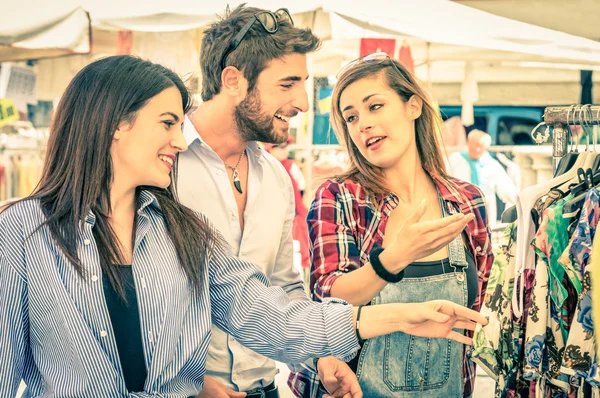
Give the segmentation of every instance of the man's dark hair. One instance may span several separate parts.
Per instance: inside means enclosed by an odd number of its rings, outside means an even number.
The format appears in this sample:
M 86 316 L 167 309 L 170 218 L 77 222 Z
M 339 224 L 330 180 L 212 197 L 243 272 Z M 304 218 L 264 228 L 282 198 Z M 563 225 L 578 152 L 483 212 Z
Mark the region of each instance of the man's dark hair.
M 273 34 L 267 32 L 260 23 L 255 22 L 237 48 L 226 58 L 226 66 L 234 66 L 242 71 L 249 84 L 248 91 L 252 90 L 255 86 L 259 75 L 267 66 L 270 61 L 293 53 L 305 54 L 315 51 L 320 47 L 321 41 L 308 29 L 296 28 L 287 21 L 278 19 L 279 29 Z M 200 63 L 202 74 L 202 90 L 201 95 L 204 102 L 210 100 L 221 91 L 221 59 L 231 40 L 254 15 L 267 10 L 246 6 L 242 4 L 232 11 L 226 11 L 226 15 L 218 21 L 212 24 L 205 30 L 201 48 Z

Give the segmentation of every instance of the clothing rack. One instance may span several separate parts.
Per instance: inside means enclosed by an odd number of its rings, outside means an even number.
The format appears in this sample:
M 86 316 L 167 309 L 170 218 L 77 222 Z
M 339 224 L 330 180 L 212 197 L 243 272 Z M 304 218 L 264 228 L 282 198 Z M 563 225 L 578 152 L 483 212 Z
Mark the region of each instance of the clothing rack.
M 552 140 L 553 154 L 553 169 L 556 170 L 560 161 L 568 152 L 568 139 L 570 132 L 569 125 L 583 125 L 587 126 L 600 125 L 600 106 L 587 105 L 578 105 L 549 107 L 545 108 L 543 117 L 544 121 L 543 123 L 547 126 L 546 130 L 541 137 L 533 137 L 536 142 L 543 139 L 547 140 L 549 136 L 549 127 L 553 128 Z

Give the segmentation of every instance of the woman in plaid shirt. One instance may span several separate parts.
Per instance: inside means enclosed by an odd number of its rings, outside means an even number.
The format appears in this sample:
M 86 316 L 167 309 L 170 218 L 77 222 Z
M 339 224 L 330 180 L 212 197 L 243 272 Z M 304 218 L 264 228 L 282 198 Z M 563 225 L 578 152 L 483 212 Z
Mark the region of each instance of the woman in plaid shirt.
M 332 122 L 338 137 L 349 153 L 350 171 L 326 182 L 318 189 L 308 215 L 312 263 L 310 288 L 315 301 L 329 297 L 341 298 L 355 305 L 361 305 L 446 299 L 479 311 L 492 263 L 490 235 L 483 195 L 476 186 L 450 177 L 446 174 L 438 133 L 439 117 L 413 76 L 384 53 L 375 53 L 352 62 L 339 73 L 332 101 Z M 471 397 L 476 372 L 464 346 L 446 339 L 429 339 L 397 333 L 366 340 L 359 356 L 348 364 L 356 372 L 365 397 Z M 293 373 L 288 383 L 298 397 L 318 397 L 325 393 L 314 374 Z M 451 227 L 444 223 L 444 217 L 460 212 L 470 219 L 463 232 L 448 233 Z M 387 247 L 403 248 L 390 253 Z

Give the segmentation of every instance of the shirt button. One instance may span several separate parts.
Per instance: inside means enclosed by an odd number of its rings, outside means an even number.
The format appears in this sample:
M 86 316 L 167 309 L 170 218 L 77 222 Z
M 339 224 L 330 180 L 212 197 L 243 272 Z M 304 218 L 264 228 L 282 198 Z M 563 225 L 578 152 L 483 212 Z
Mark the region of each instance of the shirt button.
M 84 241 L 84 245 L 88 246 L 89 244 L 90 246 L 91 242 L 89 239 L 85 239 Z
M 93 282 L 97 282 L 98 281 L 98 277 L 97 275 L 93 275 L 91 278 L 91 279 Z
M 234 220 L 235 220 L 236 216 L 235 213 L 232 212 L 231 215 L 231 219 Z
M 217 175 L 222 176 L 223 175 L 223 171 L 221 170 L 217 170 Z
M 148 331 L 148 341 L 152 343 L 153 341 L 153 335 L 151 331 Z
M 100 332 L 100 336 L 103 337 L 107 337 L 108 334 L 107 331 L 103 330 Z

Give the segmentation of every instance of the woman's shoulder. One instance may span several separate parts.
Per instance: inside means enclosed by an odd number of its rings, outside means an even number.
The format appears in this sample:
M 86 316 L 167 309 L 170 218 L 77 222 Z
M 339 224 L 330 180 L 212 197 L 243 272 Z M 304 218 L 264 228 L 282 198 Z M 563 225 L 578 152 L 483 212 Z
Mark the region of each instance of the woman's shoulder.
M 450 186 L 454 188 L 457 193 L 463 200 L 469 202 L 480 200 L 484 197 L 482 190 L 477 186 L 473 184 L 466 181 L 460 180 L 456 178 L 448 176 L 446 180 Z
M 26 229 L 30 229 L 34 230 L 38 226 L 43 223 L 44 217 L 39 200 L 31 198 L 32 199 L 24 199 L 15 203 L 7 202 L 1 205 L 0 206 L 0 229 L 6 232 L 17 227 L 21 230 Z

